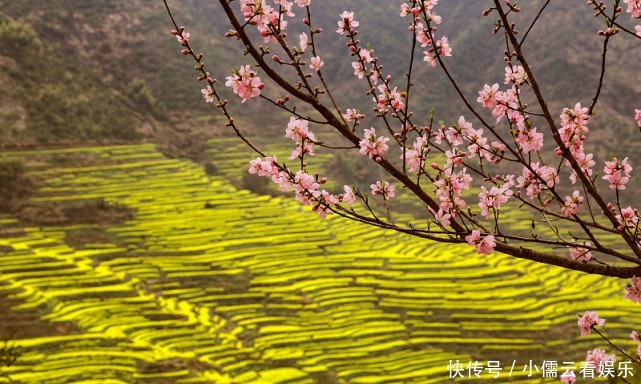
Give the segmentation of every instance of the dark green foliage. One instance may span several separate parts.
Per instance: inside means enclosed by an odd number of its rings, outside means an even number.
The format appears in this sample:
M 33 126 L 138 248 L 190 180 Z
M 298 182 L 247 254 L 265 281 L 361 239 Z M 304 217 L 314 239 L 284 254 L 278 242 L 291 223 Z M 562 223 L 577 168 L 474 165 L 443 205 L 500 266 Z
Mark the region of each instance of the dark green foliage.
M 0 348 L 0 367 L 10 367 L 14 365 L 22 355 L 21 350 L 12 343 L 11 344 L 10 338 L 5 337 Z M 12 382 L 11 377 L 6 374 L 0 373 L 0 378 L 8 380 L 10 383 Z
M 23 162 L 16 160 L 7 160 L 0 158 L 0 212 L 13 210 L 19 203 L 28 197 L 35 188 L 35 184 L 32 179 L 25 175 L 25 166 Z
M 143 79 L 139 78 L 135 78 L 129 85 L 127 89 L 127 94 L 129 97 L 136 105 L 140 109 L 149 112 L 155 117 L 161 119 L 165 117 L 166 107 L 164 103 L 156 99 L 147 85 L 147 82 Z
M 36 39 L 37 35 L 35 31 L 28 25 L 12 21 L 4 21 L 0 23 L 0 53 L 11 56 L 19 54 L 32 45 Z

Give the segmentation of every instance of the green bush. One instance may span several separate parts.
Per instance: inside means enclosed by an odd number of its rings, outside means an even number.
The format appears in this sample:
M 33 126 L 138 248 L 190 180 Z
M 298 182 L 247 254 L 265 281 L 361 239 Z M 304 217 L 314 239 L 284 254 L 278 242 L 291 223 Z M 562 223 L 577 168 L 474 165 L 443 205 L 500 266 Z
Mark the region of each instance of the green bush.
M 12 21 L 3 21 L 0 25 L 0 53 L 6 54 L 10 56 L 14 56 L 22 53 L 36 41 L 37 33 L 28 25 Z

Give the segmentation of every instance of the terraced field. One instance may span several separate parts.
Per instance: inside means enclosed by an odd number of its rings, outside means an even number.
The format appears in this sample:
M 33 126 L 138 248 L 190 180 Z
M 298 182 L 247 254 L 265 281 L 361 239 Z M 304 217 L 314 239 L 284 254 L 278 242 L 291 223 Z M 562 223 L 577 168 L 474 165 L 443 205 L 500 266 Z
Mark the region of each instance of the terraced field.
M 0 330 L 17 329 L 15 344 L 24 352 L 16 365 L 0 370 L 17 383 L 402 383 L 449 383 L 448 362 L 500 360 L 507 369 L 517 360 L 511 381 L 541 383 L 540 373 L 530 377 L 521 369 L 531 360 L 540 366 L 543 360 L 580 361 L 588 348 L 603 344 L 593 337 L 580 338 L 576 325 L 576 314 L 590 308 L 608 319 L 606 329 L 619 344 L 631 346 L 627 336 L 641 312 L 641 307 L 622 299 L 621 281 L 571 272 L 498 255 L 476 256 L 466 247 L 455 248 L 389 233 L 334 218 L 322 220 L 290 199 L 256 195 L 231 186 L 239 158 L 246 164 L 250 156 L 221 141 L 228 150 L 214 153 L 214 161 L 222 176 L 208 177 L 200 167 L 187 161 L 164 158 L 152 145 L 122 146 L 4 153 L 27 162 L 29 174 L 41 180 L 41 187 L 31 204 L 80 204 L 98 199 L 105 206 L 127 206 L 136 214 L 126 221 L 108 226 L 78 223 L 62 226 L 33 226 L 4 215 L 0 221 Z M 89 164 L 74 165 L 74 158 L 93 159 Z M 494 381 L 509 381 L 506 374 Z

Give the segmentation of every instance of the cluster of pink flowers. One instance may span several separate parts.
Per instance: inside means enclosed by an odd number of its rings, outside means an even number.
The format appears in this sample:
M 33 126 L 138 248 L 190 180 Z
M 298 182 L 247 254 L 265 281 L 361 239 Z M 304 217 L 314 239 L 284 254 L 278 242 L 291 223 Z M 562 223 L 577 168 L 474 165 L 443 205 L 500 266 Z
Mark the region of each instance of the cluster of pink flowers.
M 364 155 L 368 155 L 370 159 L 378 156 L 382 156 L 390 147 L 386 144 L 390 139 L 386 137 L 382 136 L 377 136 L 376 133 L 375 128 L 364 129 L 364 137 L 359 143 L 360 148 L 359 152 Z
M 364 119 L 366 117 L 365 116 L 355 109 L 347 109 L 345 114 L 342 115 L 347 122 L 352 122 L 352 121 L 356 122 L 356 125 L 358 125 L 360 120 Z
M 440 24 L 442 20 L 441 16 L 434 13 L 433 9 L 437 4 L 439 0 L 420 0 L 415 3 L 413 7 L 407 3 L 402 3 L 400 9 L 401 9 L 400 16 L 405 17 L 411 15 L 416 22 L 411 25 L 409 29 L 415 33 L 416 39 L 423 47 L 432 46 L 431 48 L 423 52 L 424 56 L 423 60 L 435 68 L 437 56 L 452 56 L 452 49 L 449 44 L 448 38 L 444 36 L 437 40 L 434 45 L 430 32 L 436 31 L 436 27 L 430 27 L 429 23 Z M 421 16 L 428 24 L 426 27 L 421 21 Z
M 389 182 L 385 181 L 381 182 L 382 181 L 376 181 L 376 183 L 370 185 L 371 190 L 373 195 L 381 195 L 385 201 L 395 196 L 395 186 L 390 185 Z
M 641 18 L 641 0 L 623 0 L 623 2 L 628 5 L 627 6 L 626 12 L 632 14 L 630 15 L 634 18 Z
M 232 76 L 227 76 L 225 85 L 232 88 L 233 92 L 241 97 L 243 103 L 250 98 L 259 96 L 261 91 L 264 87 L 264 85 L 261 81 L 256 72 L 251 69 L 250 65 L 244 65 L 237 69 L 232 69 Z
M 338 22 L 338 29 L 335 31 L 339 34 L 344 35 L 352 29 L 360 25 L 358 21 L 354 20 L 354 12 L 345 11 L 340 14 L 340 18 L 341 18 Z
M 637 126 L 641 127 L 641 109 L 635 109 L 635 120 L 637 124 Z
M 579 246 L 569 247 L 570 255 L 572 259 L 577 261 L 584 262 L 590 261 L 593 257 L 592 253 L 591 253 L 589 248 L 584 248 L 589 246 L 590 248 L 591 244 L 589 241 L 582 243 L 583 247 Z
M 639 219 L 638 210 L 630 207 L 620 209 L 622 213 L 615 215 L 620 225 L 617 229 L 621 231 L 625 228 L 631 229 L 635 233 L 639 224 Z
M 428 50 L 423 52 L 424 54 L 423 61 L 429 63 L 432 67 L 436 67 L 436 60 L 438 56 L 452 56 L 452 49 L 449 44 L 448 37 L 444 36 L 437 40 L 433 48 L 428 49 Z
M 517 86 L 519 86 L 526 82 L 527 76 L 523 67 L 514 65 L 509 65 L 505 67 L 505 75 L 504 84 L 508 84 L 513 83 Z
M 575 384 L 576 382 L 576 376 L 573 370 L 571 370 L 567 372 L 563 374 L 562 373 L 560 380 L 565 384 Z
M 562 208 L 562 212 L 564 215 L 566 217 L 577 214 L 581 203 L 583 203 L 584 199 L 580 194 L 581 191 L 575 190 L 571 196 L 566 196 L 565 199 L 564 204 Z
M 373 55 L 373 50 L 369 49 L 352 47 L 354 48 L 353 56 L 357 56 L 357 61 L 351 63 L 354 70 L 354 75 L 360 79 L 363 79 L 366 75 L 373 84 L 377 84 L 380 76 L 380 74 L 374 65 L 376 59 Z M 366 69 L 365 64 L 366 63 L 372 64 L 369 70 Z
M 494 210 L 494 212 L 498 212 L 502 203 L 506 203 L 513 194 L 511 188 L 513 184 L 508 182 L 499 187 L 494 186 L 488 191 L 484 186 L 480 186 L 482 191 L 479 195 L 480 200 L 479 205 L 481 209 L 481 215 L 488 219 L 490 218 L 490 209 Z
M 286 129 L 285 137 L 291 139 L 296 142 L 296 149 L 291 154 L 289 158 L 291 160 L 297 158 L 303 158 L 304 155 L 314 156 L 315 154 L 312 143 L 316 141 L 314 134 L 310 131 L 308 126 L 309 122 L 306 120 L 298 119 L 291 117 Z
M 378 87 L 379 95 L 373 99 L 377 105 L 375 110 L 381 114 L 385 114 L 389 111 L 388 106 L 392 105 L 391 106 L 395 112 L 401 111 L 405 106 L 402 96 L 397 87 L 390 89 L 387 84 L 380 84 Z
M 212 87 L 211 86 L 207 86 L 206 88 L 201 90 L 201 92 L 206 103 L 213 103 L 214 99 L 214 91 Z
M 314 211 L 318 213 L 320 217 L 324 218 L 328 215 L 332 214 L 331 207 L 342 202 L 351 207 L 356 200 L 356 195 L 350 186 L 344 186 L 345 193 L 337 196 L 319 188 L 326 180 L 310 175 L 303 170 L 299 170 L 293 175 L 287 170 L 280 170 L 275 157 L 256 158 L 250 161 L 249 173 L 264 176 L 271 177 L 272 181 L 278 184 L 283 191 L 295 190 L 295 199 L 306 205 L 311 205 Z M 392 195 L 393 197 L 393 187 L 391 187 Z
M 463 168 L 454 174 L 451 167 L 443 171 L 439 170 L 438 180 L 433 183 L 436 188 L 435 193 L 440 202 L 439 207 L 445 212 L 449 213 L 453 217 L 457 217 L 459 209 L 465 206 L 466 202 L 462 198 L 463 190 L 468 190 L 472 181 L 472 177 L 467 172 L 467 168 Z
M 612 189 L 622 190 L 626 189 L 625 185 L 629 182 L 630 173 L 633 168 L 628 163 L 628 158 L 626 157 L 623 161 L 619 162 L 615 156 L 611 161 L 607 161 L 604 170 L 605 176 L 602 177 L 610 183 L 609 187 Z
M 434 7 L 438 4 L 438 0 L 419 0 L 415 2 L 413 7 L 407 3 L 402 3 L 400 7 L 401 11 L 400 16 L 405 17 L 409 15 L 417 16 L 422 14 L 423 12 L 430 13 Z
M 592 311 L 586 311 L 578 320 L 578 327 L 581 332 L 581 336 L 585 336 L 590 334 L 593 326 L 603 326 L 605 323 L 605 319 L 600 318 L 596 312 Z
M 424 135 L 416 138 L 411 148 L 406 149 L 405 154 L 406 164 L 408 165 L 410 173 L 419 173 L 425 164 L 425 159 L 431 148 L 429 145 L 429 139 Z M 403 159 L 403 155 L 401 152 L 400 158 Z
M 630 335 L 631 339 L 635 342 L 637 343 L 637 355 L 641 361 L 641 340 L 638 333 L 636 331 L 632 331 Z
M 633 276 L 630 283 L 625 287 L 626 292 L 624 296 L 625 298 L 630 300 L 634 302 L 641 303 L 641 278 Z
M 522 170 L 522 175 L 517 178 L 517 184 L 519 188 L 526 190 L 526 193 L 529 198 L 534 200 L 540 196 L 544 190 L 551 188 L 560 181 L 557 169 L 549 166 L 540 166 L 539 162 L 531 163 L 529 167 L 524 167 Z
M 465 237 L 465 239 L 470 246 L 474 246 L 479 254 L 491 254 L 496 245 L 493 235 L 488 235 L 482 238 L 479 230 L 473 230 L 471 234 Z
M 285 8 L 283 14 L 282 14 L 273 7 L 269 5 L 263 0 L 240 0 L 240 5 L 245 21 L 252 25 L 256 26 L 259 32 L 266 42 L 269 42 L 274 40 L 272 28 L 277 28 L 279 24 L 282 31 L 287 27 L 287 23 L 284 19 L 283 15 L 291 12 L 291 8 L 283 7 Z
M 479 93 L 477 100 L 484 108 L 490 109 L 498 122 L 504 117 L 507 116 L 509 123 L 516 128 L 512 130 L 515 139 L 521 151 L 528 153 L 531 151 L 539 151 L 543 146 L 543 133 L 538 132 L 536 127 L 532 127 L 529 121 L 529 117 L 525 114 L 521 112 L 517 97 L 519 91 L 519 87 L 526 81 L 527 76 L 522 66 L 511 65 L 505 66 L 505 84 L 513 83 L 512 88 L 505 91 L 500 91 L 498 83 L 491 86 L 485 84 L 483 89 Z
M 582 107 L 580 103 L 577 103 L 573 109 L 564 108 L 560 116 L 561 126 L 559 132 L 561 139 L 566 147 L 575 155 L 580 151 L 586 138 L 586 135 L 589 131 L 588 125 L 589 123 L 589 111 L 587 107 Z
M 265 42 L 275 41 L 275 34 L 284 31 L 287 26 L 286 16 L 292 17 L 296 15 L 292 11 L 294 2 L 286 0 L 274 0 L 274 4 L 278 5 L 278 9 L 272 6 L 267 4 L 266 0 L 240 0 L 240 8 L 246 22 L 257 27 L 258 30 Z M 296 4 L 300 7 L 305 7 L 311 5 L 311 0 L 295 0 Z
M 313 56 L 315 57 L 311 57 L 311 63 L 309 66 L 309 68 L 314 70 L 318 72 L 319 70 L 320 72 L 320 68 L 324 66 L 324 62 L 321 60 L 320 56 Z
M 595 348 L 591 351 L 588 351 L 586 359 L 586 363 L 591 363 L 596 369 L 599 374 L 603 374 L 607 370 L 614 373 L 614 364 L 616 359 L 614 354 L 607 354 L 605 350 L 599 348 Z

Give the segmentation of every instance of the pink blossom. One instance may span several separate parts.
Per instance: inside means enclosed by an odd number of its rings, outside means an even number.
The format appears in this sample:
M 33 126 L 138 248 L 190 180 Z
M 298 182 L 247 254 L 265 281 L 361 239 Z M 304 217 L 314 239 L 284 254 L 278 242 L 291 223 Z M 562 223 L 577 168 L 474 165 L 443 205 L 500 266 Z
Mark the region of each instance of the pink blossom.
M 321 218 L 325 218 L 329 215 L 334 214 L 330 207 L 339 203 L 339 199 L 336 195 L 331 194 L 325 190 L 322 190 L 320 196 L 322 200 L 319 200 L 313 208 L 313 211 L 317 212 Z
M 472 129 L 467 131 L 467 137 L 469 141 L 467 149 L 469 153 L 469 157 L 474 158 L 477 154 L 480 157 L 486 157 L 489 155 L 489 151 L 487 151 L 487 138 L 483 137 L 483 129 L 476 130 Z
M 323 65 L 324 67 L 324 63 L 321 59 L 320 56 L 315 56 L 311 58 L 311 63 L 309 66 L 309 68 L 314 70 L 318 72 Z
M 251 70 L 250 65 L 245 65 L 232 71 L 233 75 L 227 77 L 225 85 L 232 88 L 233 91 L 241 97 L 243 103 L 250 98 L 259 96 L 261 90 L 264 86 L 260 79 L 255 71 Z
M 605 322 L 605 319 L 600 318 L 595 311 L 586 311 L 578 320 L 578 327 L 581 332 L 581 336 L 585 336 L 590 334 L 593 326 L 603 326 Z
M 359 26 L 359 22 L 354 19 L 354 12 L 345 11 L 340 14 L 341 20 L 337 22 L 339 28 L 335 31 L 340 34 L 345 34 L 350 28 L 354 28 Z
M 641 303 L 641 278 L 634 276 L 631 279 L 631 283 L 628 283 L 625 288 L 626 292 L 624 296 L 625 298 L 630 300 L 634 302 Z
M 630 335 L 630 338 L 634 341 L 638 343 L 641 342 L 640 338 L 639 337 L 639 333 L 638 335 L 637 331 L 632 331 Z
M 617 215 L 616 217 L 618 221 L 621 225 L 631 229 L 636 229 L 639 222 L 638 210 L 628 207 L 621 209 L 621 214 Z
M 299 44 L 301 51 L 301 53 L 304 53 L 307 48 L 309 44 L 309 39 L 306 33 L 301 33 L 299 36 Z
M 293 15 L 290 10 L 291 6 L 290 2 L 279 0 L 275 2 L 276 4 L 283 3 L 284 12 L 283 16 L 271 6 L 267 5 L 263 0 L 240 0 L 241 11 L 243 14 L 245 21 L 252 25 L 255 25 L 266 43 L 275 40 L 273 33 L 270 28 L 276 28 L 280 27 L 281 32 L 285 30 L 288 22 L 283 19 L 284 14 Z
M 636 25 L 635 28 L 636 34 L 637 36 L 641 36 L 641 25 Z
M 498 122 L 510 111 L 514 111 L 515 116 L 520 116 L 520 113 L 516 112 L 520 108 L 516 100 L 516 95 L 519 91 L 514 88 L 509 89 L 504 92 L 497 91 L 495 96 L 496 104 L 492 110 L 492 115 L 496 117 L 496 122 Z
M 513 194 L 513 191 L 509 189 L 510 185 L 509 183 L 499 187 L 494 186 L 488 191 L 484 186 L 480 186 L 482 191 L 479 195 L 480 200 L 479 205 L 481 209 L 481 215 L 488 219 L 490 218 L 490 208 L 492 208 L 495 212 L 499 210 L 502 203 L 506 203 Z
M 447 226 L 451 224 L 451 223 L 450 219 L 453 218 L 451 214 L 446 212 L 441 208 L 439 208 L 438 212 L 436 212 L 430 207 L 428 207 L 428 210 L 432 213 L 439 224 L 443 226 Z
M 543 133 L 537 132 L 537 128 L 533 128 L 526 131 L 519 129 L 517 137 L 517 141 L 525 154 L 531 151 L 538 151 L 542 148 L 543 144 Z
M 631 13 L 631 17 L 634 18 L 641 18 L 641 1 L 637 0 L 623 0 L 623 2 L 628 5 L 627 6 L 626 13 Z
M 436 60 L 437 56 L 452 56 L 452 49 L 449 44 L 448 38 L 444 36 L 437 40 L 434 48 L 424 51 L 424 56 L 423 61 L 429 63 L 432 67 L 436 67 Z
M 480 230 L 473 230 L 471 234 L 465 237 L 465 239 L 470 246 L 475 246 L 476 250 L 479 254 L 491 254 L 494 249 L 496 245 L 493 235 L 488 235 L 481 239 Z
M 312 5 L 311 4 L 311 0 L 295 0 L 297 5 L 300 7 L 304 7 Z
M 376 183 L 369 186 L 372 190 L 372 194 L 377 195 L 382 195 L 384 200 L 388 200 L 395 196 L 395 186 L 390 185 L 387 181 L 382 182 L 377 180 Z
M 428 146 L 429 144 L 428 138 L 424 135 L 416 138 L 411 149 L 406 149 L 405 154 L 405 158 L 406 162 L 409 167 L 409 173 L 420 172 L 420 169 L 424 166 L 425 158 L 430 149 Z M 401 153 L 399 158 L 403 159 L 403 153 Z
M 373 51 L 368 49 L 362 48 L 360 48 L 359 53 L 359 55 L 362 61 L 369 63 L 372 63 L 374 60 L 372 53 Z
M 188 32 L 184 32 L 183 30 L 182 37 L 180 34 L 176 34 L 176 37 L 179 42 L 183 44 L 185 44 L 187 43 L 189 38 L 190 38 L 190 33 Z
M 440 178 L 433 183 L 436 188 L 435 194 L 439 198 L 440 202 L 439 207 L 450 214 L 454 217 L 456 216 L 456 207 L 465 207 L 466 203 L 462 198 L 461 199 L 463 190 L 468 190 L 472 179 L 472 177 L 466 173 L 467 169 L 465 168 L 455 174 L 449 166 L 440 174 Z
M 303 144 L 299 143 L 301 142 L 296 143 L 296 147 L 292 152 L 288 159 L 292 160 L 298 158 L 303 158 L 304 155 L 315 156 L 316 154 L 313 148 L 312 143 L 307 140 L 303 140 Z
M 638 126 L 641 127 L 641 109 L 635 109 L 635 119 Z M 640 25 L 639 27 L 641 27 Z
M 413 29 L 416 36 L 417 42 L 421 43 L 421 47 L 426 47 L 433 44 L 430 37 L 429 30 L 424 26 L 422 22 L 418 22 L 415 26 L 410 26 L 409 29 L 411 30 Z M 426 55 L 430 52 L 425 52 Z
M 448 38 L 446 36 L 442 36 L 436 43 L 437 50 L 441 56 L 452 56 L 452 49 L 449 44 Z
M 602 178 L 606 180 L 610 183 L 609 188 L 614 189 L 622 190 L 626 189 L 625 185 L 628 183 L 630 174 L 633 168 L 628 164 L 628 158 L 627 157 L 619 164 L 618 158 L 614 158 L 610 161 L 606 162 L 604 169 L 605 176 Z
M 344 189 L 345 193 L 343 194 L 342 201 L 346 203 L 350 207 L 354 204 L 356 200 L 356 196 L 353 190 L 350 186 L 344 185 Z
M 483 90 L 479 91 L 479 97 L 477 98 L 477 102 L 481 103 L 484 108 L 493 109 L 497 104 L 496 96 L 499 89 L 499 84 L 496 83 L 491 86 L 485 84 Z
M 382 84 L 378 86 L 379 93 L 378 96 L 373 99 L 377 104 L 377 110 L 382 113 L 386 113 L 388 111 L 387 106 L 390 105 L 397 112 L 402 110 L 406 104 L 402 101 L 403 97 L 398 90 L 398 86 L 391 90 L 386 84 Z
M 358 121 L 363 119 L 366 117 L 362 114 L 360 114 L 358 110 L 354 109 L 347 109 L 345 114 L 343 114 L 343 116 L 347 122 L 355 121 L 359 122 Z
M 561 376 L 561 381 L 566 384 L 575 384 L 576 382 L 576 376 L 573 370 L 569 370 L 571 371 L 564 372 Z
M 575 154 L 575 158 L 582 171 L 583 174 L 588 177 L 591 177 L 593 173 L 592 169 L 596 163 L 593 159 L 593 154 L 591 153 L 585 154 L 582 150 Z M 569 177 L 573 184 L 575 184 L 577 180 L 577 174 L 573 169 Z M 566 165 L 570 168 L 570 162 L 566 160 Z
M 201 89 L 201 92 L 206 103 L 213 103 L 214 99 L 214 91 L 211 86 L 207 86 L 207 88 L 203 89 Z
M 366 155 L 371 159 L 375 156 L 380 156 L 384 154 L 390 147 L 386 144 L 390 139 L 383 136 L 377 137 L 375 130 L 376 129 L 372 127 L 372 128 L 364 130 L 364 137 L 359 143 L 360 148 L 359 153 Z
M 260 157 L 250 161 L 250 166 L 248 172 L 251 174 L 256 174 L 259 176 L 266 176 L 268 173 L 267 169 L 263 166 L 263 161 Z
M 527 74 L 525 72 L 524 67 L 520 66 L 509 65 L 505 67 L 505 77 L 504 84 L 514 83 L 515 85 L 519 86 L 523 84 L 527 78 Z
M 304 139 L 308 139 L 312 141 L 316 141 L 315 135 L 309 130 L 308 126 L 309 122 L 306 120 L 301 119 L 297 119 L 293 117 L 290 117 L 290 120 L 287 126 L 286 131 L 285 137 L 293 140 L 298 142 Z
M 294 189 L 296 193 L 296 200 L 300 201 L 304 204 L 309 205 L 316 201 L 316 198 L 320 197 L 321 192 L 317 190 L 319 186 L 314 177 L 306 173 L 302 169 L 296 172 L 294 179 Z
M 573 247 L 569 247 L 569 251 L 572 259 L 577 261 L 584 262 L 590 261 L 593 257 L 593 256 L 589 249 L 584 247 L 578 246 Z M 581 245 L 587 246 L 591 246 L 591 242 L 585 242 Z
M 598 373 L 602 373 L 606 367 L 614 369 L 614 363 L 616 359 L 614 354 L 607 355 L 604 349 L 595 348 L 595 349 L 587 352 L 586 362 L 591 362 L 595 366 Z
M 570 152 L 576 156 L 580 152 L 582 152 L 582 145 L 586 138 L 586 135 L 589 131 L 588 127 L 589 121 L 589 109 L 586 107 L 582 107 L 580 103 L 577 103 L 573 109 L 564 108 L 560 116 L 561 122 L 561 128 L 559 128 L 559 134 L 565 146 L 569 148 Z
M 564 206 L 562 207 L 562 211 L 565 217 L 577 214 L 578 210 L 579 210 L 579 206 L 584 200 L 579 191 L 575 190 L 571 196 L 565 196 Z

